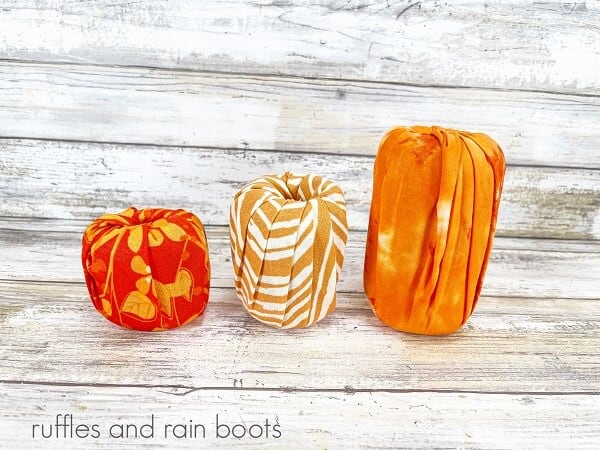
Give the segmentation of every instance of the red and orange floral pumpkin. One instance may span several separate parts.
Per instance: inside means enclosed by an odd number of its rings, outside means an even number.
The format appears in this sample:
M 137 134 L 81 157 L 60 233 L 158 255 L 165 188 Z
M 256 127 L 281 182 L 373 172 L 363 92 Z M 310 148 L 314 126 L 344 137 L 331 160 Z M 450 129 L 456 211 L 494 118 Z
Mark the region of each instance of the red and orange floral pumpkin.
M 106 214 L 93 221 L 86 229 L 83 237 L 82 260 L 86 283 L 95 308 L 110 321 L 128 328 L 146 331 L 158 331 L 172 328 L 188 323 L 202 314 L 207 306 L 210 284 L 210 267 L 207 243 L 203 225 L 196 216 L 184 210 L 146 209 L 130 208 L 118 214 Z

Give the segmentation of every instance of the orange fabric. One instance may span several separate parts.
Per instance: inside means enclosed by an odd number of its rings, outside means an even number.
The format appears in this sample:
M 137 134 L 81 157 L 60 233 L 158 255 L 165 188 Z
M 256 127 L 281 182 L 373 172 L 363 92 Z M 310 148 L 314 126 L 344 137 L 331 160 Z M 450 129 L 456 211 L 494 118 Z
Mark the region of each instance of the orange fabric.
M 374 166 L 374 180 L 364 270 L 364 286 L 374 312 L 385 324 L 396 329 L 413 333 L 438 335 L 451 333 L 461 327 L 471 315 L 478 298 L 492 245 L 505 169 L 504 156 L 499 146 L 487 135 L 432 127 L 417 126 L 410 128 L 395 128 L 388 132 L 381 141 Z
M 128 328 L 146 331 L 158 331 L 176 327 L 189 322 L 202 314 L 207 304 L 210 284 L 210 269 L 207 242 L 202 223 L 196 216 L 183 210 L 151 209 L 141 209 L 130 208 L 118 214 L 106 214 L 93 221 L 86 229 L 83 237 L 82 260 L 86 283 L 93 303 L 97 310 L 110 321 Z

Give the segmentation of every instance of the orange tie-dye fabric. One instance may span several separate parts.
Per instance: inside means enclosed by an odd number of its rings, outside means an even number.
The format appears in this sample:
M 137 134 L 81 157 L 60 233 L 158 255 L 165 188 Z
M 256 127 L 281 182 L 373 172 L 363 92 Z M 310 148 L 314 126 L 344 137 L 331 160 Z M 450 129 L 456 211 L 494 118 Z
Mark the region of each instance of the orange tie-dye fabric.
M 169 329 L 188 323 L 203 313 L 207 304 L 210 285 L 210 269 L 208 249 L 203 225 L 196 216 L 184 210 L 140 209 L 130 208 L 118 214 L 106 214 L 93 221 L 86 229 L 82 241 L 82 261 L 86 283 L 93 303 L 97 310 L 109 320 L 124 327 L 145 331 L 157 331 Z
M 312 175 L 297 176 L 289 173 L 265 176 L 249 183 L 236 194 L 230 209 L 230 236 L 236 291 L 243 305 L 254 318 L 268 325 L 279 328 L 297 328 L 306 327 L 320 320 L 336 308 L 336 284 L 342 267 L 347 236 L 346 207 L 342 190 L 339 186 L 323 177 Z
M 434 335 L 447 334 L 460 328 L 470 316 L 478 299 L 492 246 L 505 170 L 504 155 L 499 146 L 487 135 L 439 128 L 441 127 L 394 128 L 381 141 L 374 165 L 374 181 L 364 269 L 365 290 L 375 314 L 386 324 L 396 329 L 408 332 Z

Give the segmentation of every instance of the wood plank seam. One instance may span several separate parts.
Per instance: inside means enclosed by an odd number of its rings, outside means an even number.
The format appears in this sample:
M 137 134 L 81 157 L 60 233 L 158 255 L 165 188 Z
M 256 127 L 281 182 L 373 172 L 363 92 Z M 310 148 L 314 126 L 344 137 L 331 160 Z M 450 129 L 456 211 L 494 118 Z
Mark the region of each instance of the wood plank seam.
M 418 393 L 457 394 L 509 395 L 562 396 L 585 395 L 596 396 L 600 395 L 600 391 L 591 390 L 571 391 L 539 391 L 499 390 L 495 391 L 485 390 L 453 389 L 413 389 L 391 388 L 355 388 L 348 386 L 341 388 L 330 388 L 324 387 L 314 388 L 278 387 L 249 387 L 225 385 L 221 386 L 205 386 L 201 387 L 172 384 L 143 384 L 93 383 L 78 383 L 57 381 L 49 382 L 26 380 L 8 380 L 0 379 L 0 384 L 15 385 L 49 386 L 66 387 L 113 388 L 156 389 L 172 389 L 184 392 L 170 392 L 166 391 L 162 393 L 178 396 L 183 396 L 197 392 L 206 391 L 235 391 L 258 392 L 305 393 L 341 393 L 351 395 L 358 393 L 381 393 L 404 394 Z
M 290 153 L 290 151 L 283 148 L 261 148 L 255 147 L 242 149 L 238 147 L 189 145 L 181 144 L 158 144 L 148 143 L 108 141 L 73 139 L 62 138 L 62 139 L 20 136 L 0 135 L 0 145 L 2 141 L 8 142 L 17 140 L 22 141 L 38 141 L 41 143 L 48 142 L 80 144 L 87 144 L 108 145 L 146 148 L 147 147 L 154 147 L 158 149 L 181 149 L 203 151 L 227 151 L 236 152 L 243 151 L 266 152 L 275 154 Z M 506 167 L 523 168 L 554 169 L 563 170 L 577 170 L 596 171 L 600 175 L 600 167 L 577 165 L 544 164 L 511 162 L 507 162 Z M 340 157 L 347 156 L 360 159 L 363 158 L 374 162 L 376 149 L 373 149 L 373 154 L 362 154 L 338 152 L 316 151 L 311 151 L 308 155 L 319 155 L 329 157 Z M 10 217 L 0 215 L 0 219 L 4 217 Z M 300 151 L 294 153 L 304 153 Z M 28 216 L 20 216 L 25 218 Z
M 272 78 L 276 80 L 283 79 L 307 81 L 327 81 L 345 83 L 353 83 L 396 86 L 397 87 L 477 90 L 495 92 L 545 94 L 572 96 L 587 98 L 600 98 L 600 92 L 584 92 L 573 90 L 522 88 L 492 87 L 488 86 L 416 83 L 392 80 L 373 80 L 357 78 L 350 78 L 319 76 L 307 76 L 279 73 L 243 71 L 231 71 L 208 69 L 193 69 L 182 67 L 175 68 L 158 66 L 129 64 L 104 64 L 87 62 L 67 61 L 54 61 L 12 58 L 0 58 L 0 65 L 7 64 L 39 65 L 41 63 L 52 66 L 73 66 L 107 68 L 134 69 L 158 71 L 227 76 L 241 76 L 258 79 L 263 78 L 267 79 Z

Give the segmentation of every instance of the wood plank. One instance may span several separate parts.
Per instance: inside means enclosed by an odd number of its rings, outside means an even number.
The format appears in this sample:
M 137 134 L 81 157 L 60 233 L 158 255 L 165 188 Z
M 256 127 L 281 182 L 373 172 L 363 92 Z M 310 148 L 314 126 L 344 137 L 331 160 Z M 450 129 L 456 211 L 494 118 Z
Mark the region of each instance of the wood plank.
M 504 149 L 509 163 L 551 166 L 600 168 L 600 131 L 597 120 L 600 110 L 600 98 L 525 92 L 508 92 L 491 90 L 400 86 L 361 82 L 333 81 L 183 72 L 137 68 L 123 68 L 4 63 L 0 65 L 0 137 L 18 137 L 248 149 L 260 149 L 348 154 L 374 155 L 382 134 L 394 125 L 433 124 L 474 131 L 484 131 L 496 139 Z
M 0 205 L 0 216 L 14 216 L 89 220 L 108 211 L 120 211 L 131 205 L 146 206 L 182 207 L 194 211 L 206 225 L 227 225 L 229 203 L 237 190 L 250 180 L 266 173 L 279 173 L 289 170 L 299 173 L 312 172 L 327 176 L 339 183 L 345 192 L 350 228 L 356 230 L 367 230 L 371 197 L 373 157 L 241 150 L 225 150 L 178 147 L 140 146 L 8 139 L 0 141 L 0 187 L 4 200 Z M 497 230 L 499 236 L 580 239 L 600 239 L 600 170 L 510 166 L 507 171 Z
M 598 94 L 600 65 L 600 6 L 596 1 L 580 3 L 513 1 L 496 2 L 464 1 L 431 2 L 343 0 L 310 2 L 278 1 L 203 1 L 201 5 L 192 0 L 130 2 L 126 0 L 77 1 L 60 0 L 41 6 L 36 1 L 2 1 L 0 58 L 61 62 L 127 65 L 333 78 L 426 84 L 567 91 Z
M 2 384 L 0 388 L 0 428 L 5 446 L 12 448 L 63 448 L 67 445 L 80 447 L 86 444 L 109 449 L 122 447 L 135 448 L 150 445 L 154 448 L 190 448 L 222 446 L 248 448 L 291 448 L 346 449 L 349 443 L 362 448 L 588 448 L 597 448 L 600 434 L 600 408 L 597 396 L 573 395 L 566 396 L 548 395 L 471 394 L 416 392 L 369 392 L 351 393 L 237 391 L 182 391 L 157 387 L 150 388 L 24 385 Z M 45 439 L 32 437 L 33 425 L 55 423 L 57 414 L 73 414 L 74 424 L 98 424 L 99 438 Z M 216 437 L 217 413 L 220 423 L 231 427 L 240 423 L 248 427 L 259 423 L 265 430 L 265 421 L 269 420 L 269 437 L 253 438 L 246 436 L 240 439 Z M 138 438 L 110 439 L 110 426 L 126 423 L 140 426 L 151 421 L 154 413 L 154 436 L 148 439 Z M 195 438 L 174 438 L 170 427 L 165 439 L 165 425 L 190 424 L 190 420 L 195 424 L 203 424 Z M 276 439 L 272 424 L 279 424 L 280 437 Z M 258 428 L 254 427 L 253 434 L 258 435 Z
M 52 232 L 82 233 L 89 221 L 80 219 L 64 219 L 0 216 L 0 230 L 7 231 L 23 231 Z M 534 248 L 541 251 L 548 251 L 582 253 L 596 253 L 600 252 L 600 242 L 596 241 L 557 239 L 534 239 L 535 245 L 531 243 L 528 248 Z M 521 250 L 525 248 L 523 242 L 529 238 L 513 238 L 501 237 L 497 240 L 502 242 L 502 248 Z M 208 230 L 209 236 L 213 235 L 217 236 L 222 226 L 205 225 Z M 350 239 L 350 244 L 355 240 L 356 239 Z M 354 230 L 349 233 L 354 235 Z
M 88 220 L 76 219 L 62 219 L 0 216 L 0 230 L 5 231 L 28 231 L 48 233 L 53 232 L 61 232 L 81 234 L 88 224 Z M 541 251 L 583 253 L 596 253 L 600 252 L 600 242 L 588 240 L 546 239 L 513 238 L 503 237 L 499 237 L 495 243 L 502 242 L 502 248 L 507 249 L 522 250 L 527 248 Z M 210 240 L 217 239 L 223 226 L 205 225 Z M 356 240 L 360 241 L 360 238 L 351 238 L 349 244 L 351 245 Z M 350 235 L 360 234 L 360 232 L 351 231 Z
M 469 322 L 458 333 L 445 337 L 427 337 L 399 333 L 383 325 L 367 307 L 363 295 L 340 293 L 338 310 L 311 328 L 286 332 L 266 327 L 250 317 L 237 300 L 233 289 L 212 289 L 210 304 L 203 318 L 177 330 L 161 333 L 138 333 L 116 327 L 100 316 L 91 305 L 84 286 L 67 284 L 0 282 L 0 380 L 47 382 L 142 384 L 221 388 L 334 389 L 352 391 L 358 389 L 448 389 L 460 391 L 561 392 L 594 392 L 600 390 L 600 312 L 595 301 L 554 299 L 537 300 L 482 298 Z
M 497 237 L 485 279 L 483 294 L 492 296 L 544 298 L 548 297 L 600 299 L 600 241 L 572 241 L 525 239 L 512 239 Z M 80 255 L 83 224 L 69 227 L 66 221 L 43 221 L 45 227 L 36 230 L 2 229 L 7 226 L 17 228 L 12 222 L 0 221 L 0 278 L 6 280 L 53 281 L 72 283 L 83 283 Z M 233 288 L 233 281 L 228 232 L 226 227 L 207 227 L 212 270 L 212 287 Z M 339 292 L 363 292 L 362 277 L 366 236 L 365 232 L 350 232 L 344 265 L 338 287 Z

